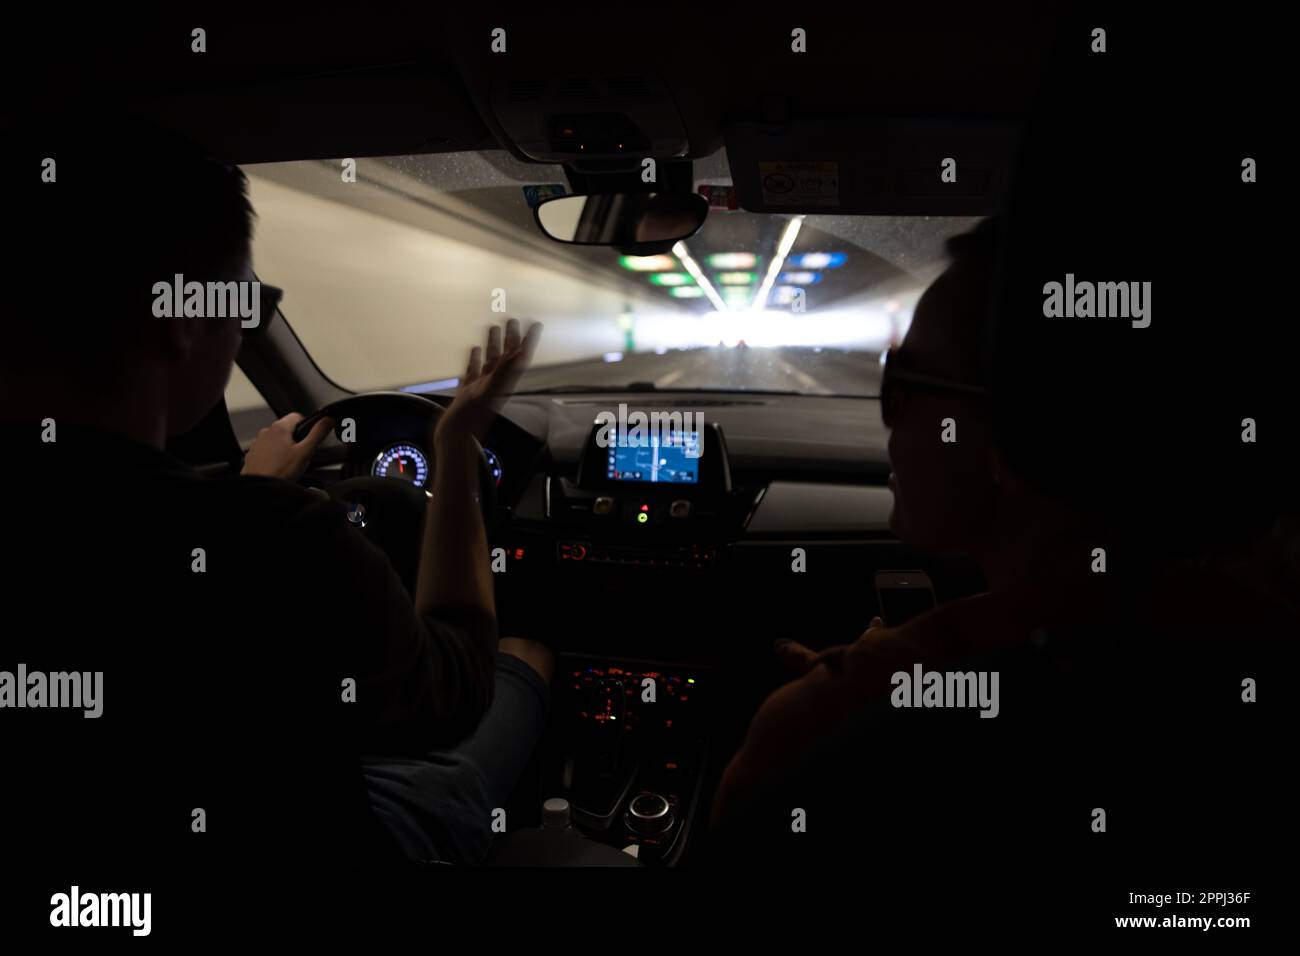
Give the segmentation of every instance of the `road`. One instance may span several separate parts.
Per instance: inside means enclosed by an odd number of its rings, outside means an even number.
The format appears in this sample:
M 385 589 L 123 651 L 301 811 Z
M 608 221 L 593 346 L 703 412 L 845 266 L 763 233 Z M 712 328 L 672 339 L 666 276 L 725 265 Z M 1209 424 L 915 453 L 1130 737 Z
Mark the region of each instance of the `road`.
M 658 389 L 707 389 L 791 391 L 814 394 L 878 395 L 881 368 L 878 353 L 793 347 L 771 348 L 712 347 L 708 348 L 629 354 L 616 361 L 594 361 L 545 366 L 529 370 L 519 384 L 520 391 L 570 387 L 599 388 L 621 388 L 633 383 L 650 383 Z

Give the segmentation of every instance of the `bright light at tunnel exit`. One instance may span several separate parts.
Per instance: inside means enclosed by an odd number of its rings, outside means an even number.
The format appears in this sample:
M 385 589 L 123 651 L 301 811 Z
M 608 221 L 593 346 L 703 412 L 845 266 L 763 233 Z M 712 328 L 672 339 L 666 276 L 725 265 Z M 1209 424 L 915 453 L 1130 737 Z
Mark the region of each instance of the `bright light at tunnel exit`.
M 858 307 L 839 310 L 831 309 L 796 316 L 785 310 L 744 311 L 725 313 L 714 313 L 701 317 L 698 344 L 735 346 L 742 341 L 750 347 L 818 347 L 874 350 L 887 348 L 890 343 L 892 328 L 890 318 L 882 310 Z

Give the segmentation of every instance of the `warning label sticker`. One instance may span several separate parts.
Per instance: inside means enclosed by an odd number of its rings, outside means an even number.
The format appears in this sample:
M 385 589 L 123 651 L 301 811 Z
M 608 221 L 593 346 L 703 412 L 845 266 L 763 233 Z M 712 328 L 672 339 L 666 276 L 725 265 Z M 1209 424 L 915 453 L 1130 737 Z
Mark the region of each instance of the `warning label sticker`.
M 763 202 L 767 206 L 791 206 L 795 207 L 814 206 L 834 207 L 839 205 L 839 162 L 828 162 L 783 161 L 779 162 L 759 162 L 759 171 Z

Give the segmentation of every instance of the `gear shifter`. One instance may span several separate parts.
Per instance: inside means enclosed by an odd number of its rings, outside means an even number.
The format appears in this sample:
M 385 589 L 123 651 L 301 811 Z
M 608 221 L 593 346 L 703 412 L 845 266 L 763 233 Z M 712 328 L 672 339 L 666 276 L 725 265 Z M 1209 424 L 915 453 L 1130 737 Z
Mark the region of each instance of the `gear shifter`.
M 670 803 L 665 797 L 654 793 L 642 793 L 630 800 L 624 822 L 635 833 L 644 837 L 656 838 L 669 832 L 675 824 L 675 817 Z

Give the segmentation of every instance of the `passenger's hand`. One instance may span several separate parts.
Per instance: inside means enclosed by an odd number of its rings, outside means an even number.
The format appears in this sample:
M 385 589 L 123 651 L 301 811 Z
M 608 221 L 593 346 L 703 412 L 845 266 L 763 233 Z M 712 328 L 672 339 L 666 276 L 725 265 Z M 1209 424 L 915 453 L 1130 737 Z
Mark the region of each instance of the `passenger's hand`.
M 455 398 L 439 422 L 435 432 L 435 445 L 470 437 L 482 439 L 505 398 L 511 393 L 529 362 L 540 336 L 541 323 L 533 323 L 522 338 L 518 319 L 507 319 L 503 335 L 501 327 L 494 326 L 489 330 L 486 351 L 478 347 L 473 348 L 466 371 Z
M 260 431 L 246 453 L 241 474 L 274 477 L 296 482 L 305 471 L 314 451 L 334 426 L 333 419 L 321 418 L 303 440 L 296 442 L 293 437 L 294 428 L 305 416 L 291 412 Z
M 777 657 L 786 669 L 794 676 L 802 676 L 823 663 L 831 673 L 842 673 L 844 656 L 852 645 L 834 645 L 819 652 L 792 640 L 779 640 L 774 645 L 773 649 Z M 872 619 L 867 630 L 858 640 L 871 638 L 873 629 L 884 627 L 882 619 L 877 616 Z
M 775 643 L 773 649 L 779 661 L 792 676 L 802 676 L 824 663 L 833 674 L 842 670 L 842 659 L 849 645 L 835 645 L 818 652 L 792 640 L 780 640 Z

